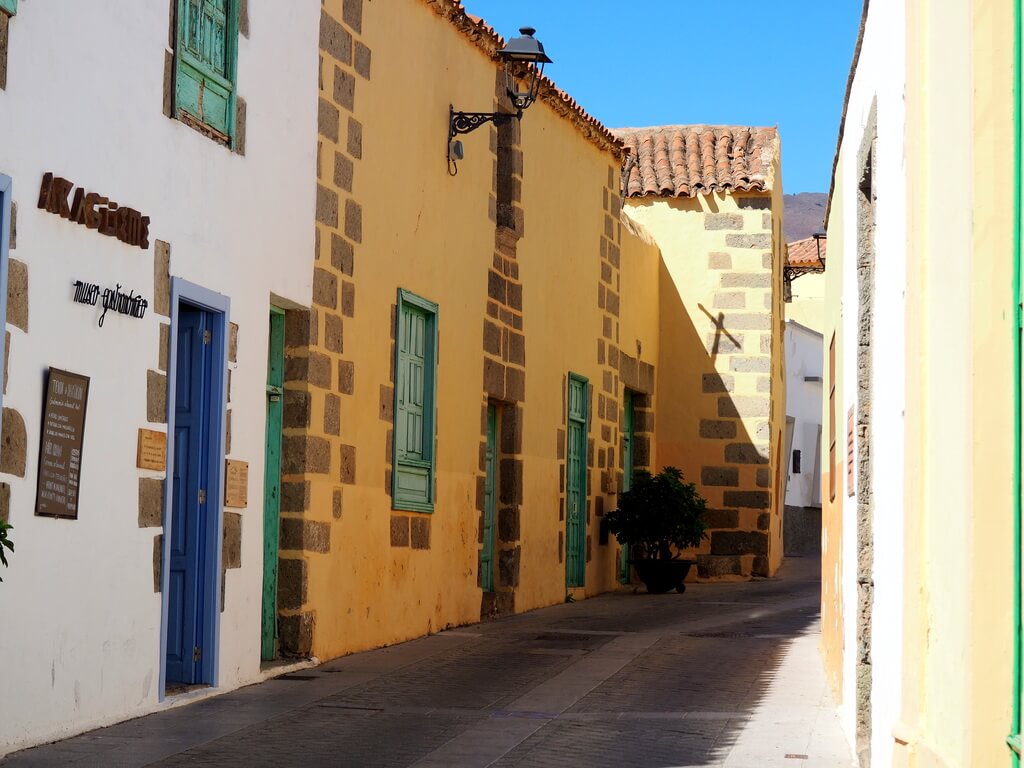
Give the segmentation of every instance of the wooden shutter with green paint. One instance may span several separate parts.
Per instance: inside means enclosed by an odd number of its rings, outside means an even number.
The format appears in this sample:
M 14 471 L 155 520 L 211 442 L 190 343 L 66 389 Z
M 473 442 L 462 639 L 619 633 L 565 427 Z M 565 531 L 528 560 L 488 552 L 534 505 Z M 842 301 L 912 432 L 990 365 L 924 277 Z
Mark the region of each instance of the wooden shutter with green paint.
M 396 509 L 432 511 L 434 498 L 434 435 L 436 336 L 436 305 L 401 290 L 398 303 L 397 323 L 393 492 L 393 504 Z
M 17 4 L 18 0 L 0 0 L 0 11 L 6 12 L 10 16 L 16 15 L 17 11 Z
M 235 61 L 237 44 L 236 0 L 178 0 L 178 37 L 176 49 L 176 77 L 175 100 L 178 115 L 185 113 L 230 140 L 233 130 Z
M 587 442 L 588 420 L 587 383 L 586 379 L 570 373 L 568 389 L 567 470 L 566 505 L 566 583 L 568 587 L 582 587 L 585 582 L 586 560 L 587 481 Z

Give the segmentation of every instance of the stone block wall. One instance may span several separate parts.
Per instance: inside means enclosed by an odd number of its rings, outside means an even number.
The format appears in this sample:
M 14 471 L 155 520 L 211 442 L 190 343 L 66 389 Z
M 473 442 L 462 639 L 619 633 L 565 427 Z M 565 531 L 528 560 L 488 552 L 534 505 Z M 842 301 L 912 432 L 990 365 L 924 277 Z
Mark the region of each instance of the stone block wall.
M 341 520 L 346 487 L 356 484 L 357 448 L 342 439 L 343 412 L 355 393 L 356 366 L 345 350 L 345 323 L 356 315 L 355 267 L 362 236 L 362 206 L 354 194 L 354 182 L 362 155 L 362 124 L 355 118 L 360 83 L 371 79 L 371 50 L 361 42 L 363 0 L 346 0 L 322 6 L 319 35 L 319 89 L 315 226 L 315 259 L 310 310 L 286 310 L 284 407 L 282 453 L 282 495 L 278 610 L 281 653 L 307 657 L 312 651 L 317 616 L 308 601 L 309 571 L 331 552 L 333 525 Z M 392 545 L 429 544 L 429 529 L 411 531 L 408 521 L 392 521 Z M 381 420 L 392 420 L 390 388 L 381 387 Z

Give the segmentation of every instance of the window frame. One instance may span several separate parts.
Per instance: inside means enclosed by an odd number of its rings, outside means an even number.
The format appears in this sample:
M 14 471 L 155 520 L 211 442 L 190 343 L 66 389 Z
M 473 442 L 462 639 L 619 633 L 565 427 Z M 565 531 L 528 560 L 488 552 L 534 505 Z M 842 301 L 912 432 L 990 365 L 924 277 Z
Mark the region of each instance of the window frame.
M 237 67 L 239 28 L 239 0 L 226 0 L 225 23 L 226 34 L 225 51 L 227 77 L 208 71 L 203 63 L 186 51 L 184 44 L 185 11 L 191 0 L 177 0 L 174 6 L 174 30 L 175 36 L 173 81 L 171 85 L 173 110 L 172 114 L 175 119 L 202 130 L 210 131 L 214 139 L 220 141 L 233 151 L 236 147 L 237 119 Z M 204 80 L 208 79 L 223 89 L 228 90 L 226 125 L 224 131 L 208 122 L 204 118 L 184 109 L 179 102 L 178 93 L 183 64 L 198 73 Z
M 439 308 L 437 304 L 399 287 L 396 302 L 395 321 L 393 434 L 392 445 L 392 509 L 396 510 L 432 513 L 435 509 L 436 497 L 437 384 Z M 402 318 L 407 307 L 424 314 L 426 319 L 423 389 L 423 426 L 421 440 L 424 455 L 422 459 L 412 461 L 400 456 L 398 429 L 400 421 L 402 381 L 403 371 L 401 363 L 403 328 Z M 425 501 L 400 492 L 399 482 L 403 469 L 421 471 L 425 469 L 428 486 Z

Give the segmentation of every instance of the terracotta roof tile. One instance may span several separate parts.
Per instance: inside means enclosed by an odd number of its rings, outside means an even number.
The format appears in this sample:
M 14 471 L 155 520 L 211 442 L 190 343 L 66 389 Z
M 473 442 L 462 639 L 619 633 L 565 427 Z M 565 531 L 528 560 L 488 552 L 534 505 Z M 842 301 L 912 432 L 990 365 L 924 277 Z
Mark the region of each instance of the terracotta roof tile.
M 629 197 L 659 196 L 668 197 L 691 197 L 716 191 L 763 191 L 771 189 L 772 161 L 778 150 L 778 134 L 775 128 L 732 126 L 689 125 L 615 129 L 611 132 L 621 139 L 632 156 L 624 165 L 628 170 L 623 182 L 623 194 Z
M 820 266 L 818 245 L 813 237 L 810 237 L 789 243 L 787 249 L 787 265 L 797 267 Z M 820 257 L 823 262 L 826 258 L 827 244 L 826 238 L 821 238 L 820 245 Z

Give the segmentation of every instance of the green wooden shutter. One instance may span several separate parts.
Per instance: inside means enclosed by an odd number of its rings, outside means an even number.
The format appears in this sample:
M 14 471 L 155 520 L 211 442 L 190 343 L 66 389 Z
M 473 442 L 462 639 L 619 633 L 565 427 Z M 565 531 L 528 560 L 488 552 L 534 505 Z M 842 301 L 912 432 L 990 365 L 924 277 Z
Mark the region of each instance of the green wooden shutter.
M 5 12 L 11 16 L 16 15 L 17 11 L 17 4 L 18 0 L 0 0 L 0 10 Z
M 233 0 L 178 0 L 178 43 L 176 47 L 176 77 L 175 102 L 178 113 L 186 113 L 230 139 L 233 133 L 234 92 L 237 46 L 237 3 Z
M 393 487 L 393 508 L 432 512 L 434 499 L 434 468 L 437 305 L 405 291 L 400 291 L 396 316 L 397 321 Z

